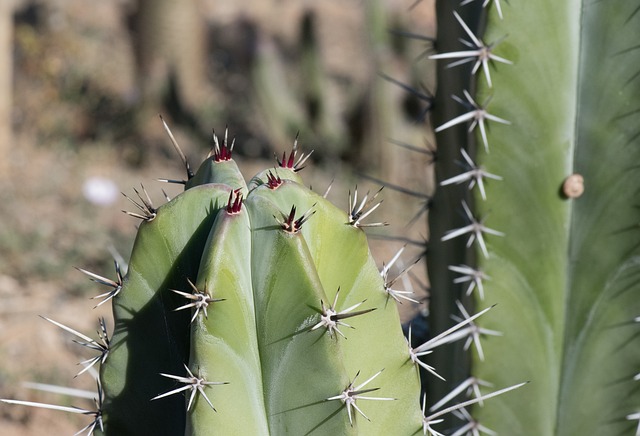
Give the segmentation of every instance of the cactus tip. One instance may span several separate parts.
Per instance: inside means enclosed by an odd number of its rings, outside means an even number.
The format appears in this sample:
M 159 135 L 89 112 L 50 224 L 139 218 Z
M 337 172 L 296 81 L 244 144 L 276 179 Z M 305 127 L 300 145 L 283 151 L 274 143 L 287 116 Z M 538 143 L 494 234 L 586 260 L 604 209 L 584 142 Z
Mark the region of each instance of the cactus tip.
M 282 214 L 283 220 L 280 220 L 276 217 L 274 217 L 278 222 L 283 230 L 291 234 L 299 232 L 303 224 L 312 216 L 317 212 L 311 209 L 317 205 L 314 203 L 309 210 L 308 210 L 297 219 L 295 219 L 296 207 L 297 206 L 293 205 L 288 215 Z
M 278 188 L 283 182 L 279 175 L 278 175 L 276 171 L 275 175 L 270 169 L 267 174 L 267 184 L 266 184 L 269 189 L 274 190 Z
M 212 129 L 213 146 L 208 156 L 209 157 L 213 156 L 214 161 L 217 162 L 228 161 L 232 159 L 232 155 L 233 149 L 235 145 L 235 138 L 232 139 L 231 144 L 228 143 L 228 126 L 225 127 L 224 140 L 221 146 L 217 135 L 214 129 Z
M 226 210 L 228 214 L 237 214 L 241 211 L 242 207 L 243 199 L 243 195 L 240 188 L 233 190 L 230 193 L 227 205 Z
M 292 150 L 288 158 L 286 152 L 283 152 L 282 161 L 276 155 L 276 160 L 278 164 L 281 168 L 285 168 L 290 169 L 295 172 L 299 172 L 306 167 L 304 165 L 309 158 L 312 154 L 314 150 L 311 150 L 308 154 L 302 153 L 296 162 L 296 157 L 298 149 L 298 139 L 299 131 L 296 135 L 292 149 Z

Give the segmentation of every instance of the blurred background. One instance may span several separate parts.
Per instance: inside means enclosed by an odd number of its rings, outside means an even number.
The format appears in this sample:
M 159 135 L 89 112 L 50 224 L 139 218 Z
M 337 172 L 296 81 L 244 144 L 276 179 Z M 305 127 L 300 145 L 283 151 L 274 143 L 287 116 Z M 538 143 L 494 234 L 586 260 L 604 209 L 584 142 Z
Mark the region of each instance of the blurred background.
M 434 86 L 434 64 L 425 58 L 433 48 L 427 37 L 435 35 L 432 0 L 253 0 L 0 0 L 0 397 L 91 407 L 87 401 L 23 388 L 22 381 L 35 381 L 95 390 L 91 377 L 72 378 L 80 369 L 76 364 L 92 355 L 69 340 L 70 336 L 37 316 L 47 316 L 94 337 L 99 316 L 111 317 L 108 303 L 94 310 L 91 297 L 107 291 L 73 268 L 77 266 L 114 279 L 113 256 L 128 259 L 138 221 L 119 212 L 133 207 L 120 193 L 131 194 L 142 182 L 157 206 L 165 201 L 162 188 L 172 197 L 181 191 L 181 186 L 159 183 L 156 178 L 183 179 L 184 169 L 163 130 L 158 114 L 162 114 L 194 167 L 205 157 L 211 145 L 211 130 L 236 138 L 235 157 L 249 179 L 257 170 L 274 165 L 274 155 L 290 150 L 297 133 L 302 152 L 315 151 L 303 178 L 321 193 L 334 181 L 328 198 L 346 209 L 349 191 L 357 184 L 360 195 L 387 182 L 383 205 L 371 219 L 391 224 L 373 232 L 372 249 L 379 266 L 408 241 L 404 264 L 420 255 L 426 235 L 426 218 L 421 212 L 432 189 L 430 167 L 433 145 L 425 115 Z M 72 434 L 87 424 L 85 416 L 0 404 L 0 435 Z M 415 292 L 424 300 L 424 264 L 413 269 Z M 402 305 L 405 320 L 419 309 Z M 393 189 L 393 185 L 422 194 L 416 197 Z

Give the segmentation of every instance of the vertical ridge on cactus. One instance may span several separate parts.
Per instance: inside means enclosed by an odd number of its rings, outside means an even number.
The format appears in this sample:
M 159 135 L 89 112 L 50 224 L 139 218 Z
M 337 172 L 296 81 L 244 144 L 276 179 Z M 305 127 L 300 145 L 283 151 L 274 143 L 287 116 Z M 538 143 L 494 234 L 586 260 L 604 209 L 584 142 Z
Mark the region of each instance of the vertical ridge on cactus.
M 590 2 L 578 0 L 528 2 L 511 1 L 503 17 L 497 1 L 495 9 L 459 9 L 466 14 L 460 36 L 475 35 L 479 41 L 495 41 L 508 34 L 495 49 L 495 54 L 513 62 L 491 71 L 491 82 L 470 77 L 470 71 L 449 70 L 440 78 L 437 100 L 446 106 L 436 116 L 439 149 L 448 162 L 439 161 L 436 171 L 444 185 L 434 202 L 432 235 L 443 242 L 434 249 L 429 267 L 437 292 L 455 270 L 445 272 L 433 257 L 447 252 L 445 246 L 470 227 L 461 226 L 447 234 L 437 213 L 448 216 L 441 207 L 452 198 L 464 200 L 469 207 L 468 217 L 491 215 L 491 225 L 506 236 L 488 239 L 475 252 L 451 245 L 450 265 L 466 265 L 493 278 L 483 283 L 484 291 L 501 305 L 501 316 L 479 319 L 477 327 L 504 331 L 504 337 L 483 342 L 484 363 L 480 355 L 473 358 L 471 376 L 499 385 L 526 378 L 533 381 L 527 389 L 471 410 L 473 419 L 501 434 L 628 434 L 631 426 L 625 417 L 638 408 L 637 386 L 619 381 L 627 374 L 636 374 L 640 360 L 636 325 L 625 322 L 640 313 L 638 278 L 640 273 L 638 224 L 640 215 L 634 204 L 640 182 L 634 163 L 639 159 L 637 111 L 640 83 L 637 79 L 640 62 L 638 2 Z M 471 199 L 453 185 L 465 177 L 450 173 L 450 150 L 466 149 L 473 162 L 504 179 L 499 183 L 488 184 Z M 494 123 L 466 138 L 460 131 L 448 133 L 456 125 L 480 120 L 482 106 L 475 103 L 490 98 L 492 112 L 508 119 L 510 123 Z M 456 116 L 447 96 L 460 93 L 463 88 L 466 102 L 476 110 Z M 563 194 L 563 183 L 574 173 L 579 183 L 577 194 Z M 439 307 L 452 304 L 464 282 L 459 278 L 447 302 L 434 298 Z M 450 52 L 456 38 L 437 39 L 443 53 Z M 447 10 L 440 20 L 461 24 L 458 16 Z M 480 309 L 487 306 L 479 294 L 473 300 Z M 442 38 L 452 29 L 442 29 Z M 445 1 L 437 5 L 445 12 Z
M 638 405 L 637 395 L 630 395 L 633 386 L 613 385 L 614 375 L 633 370 L 640 356 L 624 338 L 633 334 L 632 330 L 612 327 L 640 310 L 637 285 L 628 285 L 630 278 L 637 275 L 638 237 L 623 230 L 640 218 L 632 204 L 639 179 L 628 163 L 640 157 L 629 141 L 637 144 L 637 120 L 617 118 L 638 102 L 640 83 L 625 83 L 637 70 L 640 54 L 636 51 L 622 62 L 616 53 L 637 43 L 638 19 L 627 22 L 635 5 L 623 1 L 600 3 L 576 2 L 546 2 L 532 8 L 522 2 L 511 3 L 510 14 L 501 21 L 490 15 L 489 35 L 509 33 L 509 48 L 528 47 L 528 56 L 520 56 L 519 63 L 496 72 L 492 107 L 501 112 L 507 108 L 506 102 L 517 94 L 516 101 L 508 103 L 512 125 L 491 130 L 492 156 L 480 156 L 487 168 L 510 168 L 502 173 L 505 183 L 487 188 L 491 200 L 512 206 L 502 210 L 488 204 L 479 207 L 492 210 L 492 222 L 507 234 L 507 238 L 488 242 L 494 257 L 483 267 L 494 279 L 487 285 L 493 297 L 505 303 L 521 321 L 512 325 L 492 319 L 486 326 L 503 330 L 510 325 L 508 335 L 485 346 L 487 360 L 519 342 L 525 355 L 537 354 L 535 370 L 527 365 L 511 376 L 535 379 L 531 387 L 533 398 L 548 398 L 549 406 L 537 409 L 517 424 L 538 433 L 571 434 L 624 434 L 623 413 Z M 581 173 L 586 187 L 583 196 L 567 201 L 557 194 L 564 179 L 570 173 Z M 543 36 L 531 26 L 533 14 L 546 16 L 553 9 L 556 33 Z M 477 415 L 498 432 L 504 432 L 505 420 L 498 426 L 486 421 L 505 406 L 499 399 Z M 495 383 L 501 380 L 488 364 L 479 364 L 478 376 Z M 517 223 L 512 215 L 533 213 L 540 218 Z M 510 410 L 531 400 L 514 393 Z M 529 252 L 537 258 L 535 269 L 520 261 Z M 535 307 L 536 320 L 519 308 Z M 515 188 L 525 179 L 528 195 Z M 556 242 L 549 244 L 541 235 L 552 235 Z M 539 340 L 547 345 L 543 348 L 532 347 Z M 556 68 L 559 57 L 565 59 L 562 68 Z M 524 233 L 540 235 L 536 238 L 525 238 Z M 480 84 L 479 94 L 489 92 Z M 542 281 L 539 271 L 548 271 Z M 532 86 L 537 80 L 546 85 Z M 548 53 L 553 45 L 555 56 Z

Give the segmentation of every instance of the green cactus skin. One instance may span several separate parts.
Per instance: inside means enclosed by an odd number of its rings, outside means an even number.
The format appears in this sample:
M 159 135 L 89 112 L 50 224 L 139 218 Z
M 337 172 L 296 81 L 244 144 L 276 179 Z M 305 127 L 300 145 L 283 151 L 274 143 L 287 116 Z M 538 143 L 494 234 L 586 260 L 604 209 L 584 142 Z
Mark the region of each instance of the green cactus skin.
M 101 378 L 108 404 L 105 408 L 105 419 L 109 421 L 107 434 L 178 434 L 184 431 L 186 415 L 183 399 L 176 396 L 151 403 L 150 399 L 160 393 L 170 390 L 174 385 L 170 380 L 160 377 L 159 373 L 184 374 L 183 364 L 189 358 L 189 312 L 172 310 L 184 304 L 184 299 L 168 289 L 183 289 L 187 277 L 196 277 L 197 270 L 214 217 L 213 213 L 225 203 L 228 195 L 224 187 L 217 185 L 204 185 L 189 190 L 158 209 L 157 216 L 151 221 L 141 223 L 121 292 L 114 299 L 113 307 L 115 324 L 110 353 L 101 370 Z
M 116 327 L 109 356 L 100 371 L 105 398 L 102 416 L 106 434 L 138 434 L 365 435 L 413 434 L 422 430 L 419 376 L 403 336 L 395 302 L 387 296 L 382 278 L 370 254 L 363 230 L 350 224 L 348 215 L 300 184 L 294 161 L 282 159 L 285 167 L 263 172 L 252 179 L 248 190 L 234 162 L 219 153 L 225 146 L 208 158 L 186 185 L 187 190 L 155 211 L 155 218 L 142 221 L 121 291 L 113 300 Z M 328 307 L 351 316 L 335 331 L 322 324 L 321 314 Z M 188 376 L 185 364 L 196 378 L 216 383 L 202 387 L 207 399 L 196 389 L 189 411 L 191 388 L 175 378 Z M 338 398 L 353 381 L 352 387 L 362 391 L 355 404 L 367 418 Z M 293 204 L 301 211 L 313 210 L 299 230 L 288 216 Z M 207 306 L 196 307 L 196 300 L 186 297 L 196 292 L 209 297 Z M 184 386 L 186 397 L 164 394 Z
M 477 267 L 492 278 L 484 283 L 485 300 L 475 299 L 479 309 L 498 302 L 495 316 L 480 319 L 478 326 L 505 332 L 503 337 L 484 340 L 484 362 L 474 356 L 472 375 L 497 385 L 531 379 L 530 385 L 506 398 L 500 398 L 474 410 L 474 419 L 501 434 L 564 435 L 633 435 L 638 423 L 624 418 L 640 409 L 639 382 L 633 378 L 640 368 L 637 317 L 640 313 L 640 269 L 637 196 L 640 182 L 636 165 L 640 160 L 638 109 L 640 100 L 640 14 L 638 1 L 511 1 L 502 3 L 502 20 L 493 1 L 483 13 L 489 10 L 483 40 L 488 43 L 502 39 L 492 52 L 513 62 L 513 66 L 495 62 L 491 68 L 492 88 L 481 71 L 474 77 L 477 89 L 473 100 L 484 103 L 491 95 L 488 112 L 511 121 L 510 126 L 488 121 L 488 153 L 479 135 L 471 136 L 469 144 L 448 142 L 444 133 L 439 139 L 439 149 L 477 148 L 476 163 L 504 180 L 486 183 L 486 202 L 476 191 L 474 216 L 486 218 L 486 226 L 506 233 L 506 237 L 487 236 L 488 259 L 477 249 Z M 571 199 L 561 194 L 563 181 L 574 172 L 584 177 L 584 195 Z M 462 75 L 469 73 L 451 68 L 445 74 Z M 460 114 L 467 110 L 445 97 Z M 451 51 L 468 49 L 459 45 Z M 445 196 L 449 187 L 440 188 Z

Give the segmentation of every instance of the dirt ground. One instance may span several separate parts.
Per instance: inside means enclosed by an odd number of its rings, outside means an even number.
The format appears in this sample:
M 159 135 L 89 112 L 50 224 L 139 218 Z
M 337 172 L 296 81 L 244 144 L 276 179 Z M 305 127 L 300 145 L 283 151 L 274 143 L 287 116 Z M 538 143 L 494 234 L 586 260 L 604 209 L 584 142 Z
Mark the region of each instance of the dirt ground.
M 16 27 L 15 36 L 21 58 L 16 64 L 14 98 L 14 138 L 9 155 L 0 157 L 0 397 L 92 408 L 91 401 L 26 389 L 22 382 L 40 382 L 95 391 L 95 384 L 89 375 L 73 378 L 79 370 L 77 363 L 93 355 L 71 341 L 71 336 L 38 316 L 50 317 L 94 338 L 98 317 L 105 317 L 109 326 L 111 316 L 109 304 L 93 309 L 96 303 L 91 297 L 107 291 L 73 268 L 79 266 L 113 279 L 113 252 L 128 258 L 135 233 L 136 220 L 120 212 L 133 207 L 118 193 L 118 200 L 106 206 L 91 203 L 82 189 L 89 179 L 100 177 L 127 194 L 143 182 L 157 205 L 163 202 L 162 188 L 172 197 L 180 192 L 180 186 L 157 183 L 158 177 L 183 178 L 180 160 L 172 155 L 168 140 L 160 151 L 138 156 L 131 138 L 121 141 L 106 134 L 96 134 L 78 100 L 91 97 L 68 97 L 69 88 L 61 87 L 56 75 L 70 56 L 94 66 L 93 71 L 116 93 L 125 93 L 132 83 L 131 63 L 123 54 L 127 45 L 114 9 L 127 1 L 107 0 L 88 6 L 85 1 L 39 1 L 57 9 L 52 19 L 59 23 L 75 20 L 76 25 L 58 33 L 55 40 L 47 41 L 27 26 Z M 90 421 L 85 416 L 2 404 L 0 408 L 0 434 L 10 436 L 73 434 Z M 328 59 L 336 71 L 349 71 L 351 52 L 357 52 L 358 40 L 347 29 L 364 29 L 360 1 L 327 1 L 323 11 L 329 19 L 323 21 L 322 33 L 345 54 Z M 209 6 L 207 14 L 221 20 L 231 20 L 240 13 L 249 14 L 285 38 L 295 37 L 282 15 L 294 17 L 303 1 L 257 2 L 255 8 L 245 5 L 253 2 L 202 2 Z M 346 162 L 335 161 L 311 166 L 304 170 L 305 181 L 321 192 L 334 180 L 329 199 L 346 208 L 348 189 L 358 182 L 360 192 L 378 185 L 359 179 Z M 427 237 L 423 219 L 408 230 L 405 225 L 421 206 L 414 198 L 386 190 L 385 205 L 376 218 L 392 222 L 383 234 L 403 235 L 416 240 Z M 423 0 L 411 15 L 407 10 L 411 2 L 388 0 L 385 7 L 406 10 L 411 19 L 431 29 L 433 1 Z M 206 149 L 178 127 L 174 132 L 193 163 L 206 155 Z M 390 258 L 404 242 L 372 239 L 372 250 L 379 265 Z M 274 164 L 272 160 L 247 159 L 241 156 L 238 160 L 246 175 Z M 424 264 L 415 268 L 417 279 L 413 284 L 423 298 Z M 419 309 L 406 304 L 401 307 L 405 320 Z M 419 253 L 420 247 L 409 246 L 406 262 Z M 164 138 L 160 123 L 153 119 L 159 134 L 153 138 Z M 424 172 L 416 176 L 422 184 L 430 176 Z M 103 123 L 109 127 L 113 121 L 106 118 Z M 351 74 L 365 74 L 360 69 Z

